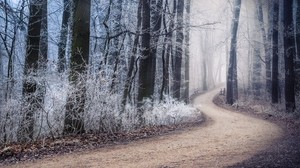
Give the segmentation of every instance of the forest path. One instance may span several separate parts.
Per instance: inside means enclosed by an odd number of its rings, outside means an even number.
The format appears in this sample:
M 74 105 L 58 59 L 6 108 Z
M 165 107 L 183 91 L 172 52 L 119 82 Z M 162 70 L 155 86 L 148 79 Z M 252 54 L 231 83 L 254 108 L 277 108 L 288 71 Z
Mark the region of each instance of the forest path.
M 258 152 L 265 149 L 273 142 L 283 134 L 283 130 L 273 123 L 222 109 L 213 104 L 212 99 L 218 93 L 219 89 L 216 89 L 205 94 L 198 96 L 194 101 L 194 105 L 202 111 L 207 116 L 207 120 L 205 126 L 196 127 L 192 128 L 172 134 L 131 142 L 123 145 L 116 145 L 94 150 L 69 154 L 42 159 L 34 162 L 27 162 L 9 166 L 12 167 L 103 167 L 135 167 L 139 168 L 144 167 L 225 167 L 249 158 Z

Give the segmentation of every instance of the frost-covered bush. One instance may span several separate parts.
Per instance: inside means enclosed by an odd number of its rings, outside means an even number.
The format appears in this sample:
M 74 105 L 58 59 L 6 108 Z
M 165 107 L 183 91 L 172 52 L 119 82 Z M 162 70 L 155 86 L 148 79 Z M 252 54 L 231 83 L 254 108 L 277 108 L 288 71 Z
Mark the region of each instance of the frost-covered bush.
M 181 123 L 190 122 L 200 118 L 201 114 L 197 109 L 182 102 L 177 101 L 171 97 L 165 97 L 165 99 L 163 102 L 155 101 L 152 107 L 151 104 L 153 103 L 148 100 L 146 100 L 144 111 L 145 124 L 148 125 L 166 125 L 177 124 Z
M 44 137 L 50 134 L 52 135 L 50 136 L 57 136 L 61 134 L 62 134 L 63 127 L 64 121 L 64 115 L 68 91 L 72 89 L 68 82 L 68 78 L 67 73 L 61 74 L 55 73 L 57 72 L 53 72 L 47 74 L 45 85 L 46 89 L 46 91 L 44 103 L 44 107 L 45 108 L 40 111 L 40 116 L 39 120 L 35 121 L 37 122 L 37 126 L 40 130 L 39 131 L 40 136 Z
M 3 101 L 0 106 L 0 144 L 9 142 L 16 141 L 17 139 L 17 132 L 19 125 L 20 120 L 21 122 L 21 112 L 20 114 L 21 108 L 21 101 L 16 99 L 10 99 L 6 101 L 8 102 Z
M 85 121 L 85 128 L 87 131 L 98 132 L 112 132 L 116 131 L 118 124 L 120 121 L 121 117 L 119 116 L 121 108 L 120 105 L 121 98 L 121 94 L 112 93 L 107 85 L 111 81 L 103 78 L 95 77 L 90 77 L 87 81 L 86 85 L 87 91 L 86 90 L 87 100 L 85 106 L 85 115 L 84 113 Z
M 122 131 L 130 131 L 135 129 L 139 126 L 145 126 L 164 125 L 177 124 L 198 120 L 201 115 L 196 109 L 182 102 L 179 102 L 169 96 L 165 96 L 164 101 L 151 101 L 147 98 L 138 111 L 134 103 L 129 102 L 123 107 L 122 105 L 123 89 L 119 83 L 118 89 L 112 90 L 111 87 L 112 79 L 107 75 L 95 75 L 86 77 L 84 82 L 85 98 L 84 112 L 81 116 L 84 120 L 85 131 L 91 133 L 112 133 Z M 73 92 L 83 89 L 68 82 L 68 72 L 60 74 L 54 70 L 50 70 L 42 74 L 31 79 L 35 82 L 43 89 L 44 99 L 42 103 L 36 106 L 34 116 L 34 140 L 43 138 L 63 136 L 64 123 L 66 107 L 68 98 Z M 24 101 L 22 94 L 17 98 L 6 101 L 2 101 L 0 105 L 0 144 L 18 141 L 18 133 L 23 117 L 22 111 L 27 108 L 29 104 Z M 142 112 L 144 119 L 144 125 L 139 125 L 138 112 Z

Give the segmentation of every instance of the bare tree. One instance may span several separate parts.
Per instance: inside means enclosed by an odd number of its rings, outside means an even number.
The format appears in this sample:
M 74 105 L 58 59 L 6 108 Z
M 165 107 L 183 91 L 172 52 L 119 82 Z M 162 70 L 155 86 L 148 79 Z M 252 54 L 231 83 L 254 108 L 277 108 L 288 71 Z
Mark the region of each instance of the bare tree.
M 265 71 L 266 77 L 266 89 L 268 96 L 268 98 L 271 92 L 271 58 L 270 45 L 270 41 L 268 40 L 267 33 L 265 29 L 264 20 L 263 9 L 262 5 L 262 1 L 258 0 L 257 0 L 258 6 L 257 17 L 259 22 L 259 26 L 261 30 L 261 33 L 263 38 L 263 42 L 265 54 L 265 59 L 266 73 Z
M 239 21 L 241 4 L 241 0 L 235 0 L 234 10 L 234 14 L 232 22 L 231 31 L 231 39 L 230 54 L 228 70 L 227 75 L 227 86 L 226 103 L 231 105 L 236 101 L 238 97 L 236 96 L 238 95 L 237 90 L 238 92 L 237 85 L 237 55 L 236 51 L 237 43 L 237 37 L 238 25 Z
M 278 65 L 278 52 L 279 52 L 278 48 L 278 44 L 279 36 L 278 38 L 279 20 L 279 4 L 278 0 L 274 0 L 273 3 L 273 19 L 272 42 L 272 48 L 273 52 L 272 63 L 272 103 L 278 103 L 279 91 L 279 87 L 278 70 L 279 66 Z
M 253 74 L 251 75 L 252 77 L 252 81 L 251 79 L 252 85 L 252 92 L 255 99 L 260 99 L 261 95 L 262 83 L 261 78 L 262 80 L 262 74 L 261 76 L 262 70 L 262 63 L 260 58 L 261 58 L 260 46 L 258 42 L 254 42 L 254 51 L 252 65 L 253 63 L 252 68 L 253 68 L 252 71 Z
M 16 46 L 17 36 L 17 31 L 22 29 L 21 28 L 19 22 L 19 18 L 20 20 L 22 16 L 18 16 L 17 11 L 21 15 L 23 14 L 23 8 L 19 9 L 15 9 L 11 7 L 7 0 L 6 0 L 1 4 L 1 8 L 3 8 L 3 17 L 1 17 L 1 21 L 3 19 L 1 27 L 3 28 L 3 32 L 0 32 L 0 38 L 2 42 L 1 47 L 3 47 L 3 49 L 0 58 L 1 56 L 1 75 L 3 75 L 3 80 L 6 79 L 5 82 L 6 82 L 6 86 L 4 90 L 4 98 L 6 101 L 11 98 L 11 96 L 14 86 L 15 81 L 14 74 L 14 67 Z M 3 60 L 4 56 L 8 58 L 7 65 L 7 69 L 6 76 L 4 76 L 3 64 Z M 23 1 L 22 6 L 25 5 Z
M 112 79 L 111 88 L 110 88 L 112 92 L 115 92 L 115 86 L 117 82 L 117 74 L 119 74 L 119 72 L 118 71 L 121 58 L 121 51 L 123 47 L 124 43 L 125 35 L 121 35 L 119 36 L 114 38 L 113 41 L 112 55 L 114 62 L 113 72 Z M 123 0 L 116 0 L 116 1 L 113 6 L 114 11 L 113 16 L 113 29 L 112 27 L 113 32 L 117 32 L 118 33 L 122 31 L 122 11 L 123 9 L 122 4 Z
M 157 68 L 156 62 L 158 57 L 157 53 L 159 42 L 160 36 L 161 38 L 161 33 L 163 9 L 163 0 L 152 0 L 150 1 L 151 5 L 151 19 L 151 39 L 150 46 L 151 44 L 150 53 L 153 60 L 153 64 L 154 76 L 157 77 L 157 75 L 155 75 Z M 154 84 L 155 86 L 155 83 Z
M 136 107 L 140 108 L 143 104 L 143 100 L 147 98 L 152 98 L 154 92 L 155 70 L 154 68 L 153 70 L 154 64 L 154 60 L 151 56 L 150 49 L 150 43 L 151 39 L 150 30 L 150 0 L 141 0 L 142 2 L 142 29 L 141 50 L 141 56 L 139 64 L 139 74 L 138 85 L 139 83 L 137 102 L 138 100 L 138 106 Z M 140 126 L 142 123 L 143 125 L 143 111 L 139 110 L 138 117 Z
M 136 34 L 134 38 L 134 42 L 130 55 L 129 67 L 127 72 L 125 84 L 123 94 L 122 104 L 124 109 L 126 104 L 128 96 L 129 96 L 131 90 L 131 86 L 135 76 L 134 70 L 135 66 L 135 62 L 138 60 L 136 55 L 138 50 L 138 46 L 141 29 L 141 25 L 142 17 L 141 13 L 142 7 L 141 1 L 140 1 L 138 6 L 137 15 L 137 19 Z M 124 110 L 123 108 L 122 113 Z
M 190 16 L 191 0 L 187 0 L 186 6 L 186 15 L 185 19 L 186 23 L 185 32 L 185 76 L 185 85 L 184 92 L 183 96 L 186 103 L 189 103 L 189 65 L 190 53 L 189 49 L 190 33 Z
M 67 134 L 75 133 L 76 134 L 82 133 L 85 131 L 84 126 L 84 122 L 83 117 L 84 109 L 86 98 L 86 90 L 85 85 L 87 73 L 87 68 L 89 61 L 90 24 L 91 0 L 74 0 L 74 9 L 73 20 L 72 51 L 70 63 L 70 67 L 71 71 L 69 75 L 69 80 L 74 89 L 68 96 L 66 107 L 65 119 L 64 124 L 64 133 Z
M 25 80 L 24 78 L 23 87 L 24 107 L 22 111 L 23 119 L 19 128 L 18 135 L 19 141 L 27 141 L 33 138 L 34 132 L 34 115 L 38 110 L 42 101 L 39 96 L 36 96 L 38 89 L 38 83 L 34 78 L 37 74 L 39 57 L 40 41 L 41 26 L 42 18 L 42 7 L 43 3 L 38 0 L 31 0 L 29 8 L 29 13 L 28 32 L 27 43 L 24 72 Z
M 163 29 L 165 30 L 164 47 L 162 53 L 162 57 L 163 75 L 162 74 L 163 78 L 160 94 L 160 98 L 162 101 L 163 97 L 163 94 L 169 94 L 170 86 L 169 87 L 170 79 L 170 58 L 172 54 L 173 44 L 172 37 L 173 39 L 173 30 L 175 26 L 175 22 L 176 8 L 176 0 L 173 0 L 173 9 L 171 13 L 169 24 L 168 26 L 166 22 L 167 19 L 165 14 L 163 17 Z M 165 11 L 168 11 L 169 1 L 167 0 L 165 2 Z
M 68 32 L 69 20 L 70 16 L 70 12 L 71 8 L 70 9 L 71 4 L 70 0 L 64 0 L 64 8 L 62 18 L 62 22 L 61 26 L 60 37 L 58 47 L 58 72 L 64 72 L 64 71 L 66 68 L 66 52 Z
M 285 93 L 286 111 L 288 112 L 292 112 L 296 109 L 295 102 L 295 85 L 294 60 L 295 56 L 296 58 L 296 53 L 294 35 L 293 13 L 293 1 L 291 0 L 285 0 L 284 3 L 284 52 L 285 72 Z
M 177 19 L 176 38 L 176 45 L 174 62 L 173 83 L 173 94 L 175 99 L 180 100 L 181 98 L 180 92 L 181 86 L 181 80 L 182 64 L 183 46 L 183 42 L 184 38 L 183 33 L 183 21 L 184 5 L 184 1 L 180 0 L 177 3 Z
M 295 35 L 296 43 L 297 55 L 295 61 L 296 59 L 295 64 L 295 74 L 296 90 L 298 92 L 300 92 L 300 2 L 298 1 L 294 1 L 297 3 L 296 20 L 295 30 L 296 32 L 296 37 Z

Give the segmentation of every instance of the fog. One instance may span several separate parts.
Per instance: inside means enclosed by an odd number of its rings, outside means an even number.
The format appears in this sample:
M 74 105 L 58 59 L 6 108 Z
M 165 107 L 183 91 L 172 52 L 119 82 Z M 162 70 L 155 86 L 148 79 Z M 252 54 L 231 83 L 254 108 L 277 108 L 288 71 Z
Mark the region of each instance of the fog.
M 191 7 L 191 25 L 192 23 L 190 46 L 191 51 L 190 72 L 190 91 L 193 92 L 196 90 L 203 90 L 204 75 L 203 60 L 205 60 L 207 64 L 207 69 L 206 73 L 207 79 L 207 85 L 210 89 L 219 83 L 224 83 L 226 80 L 226 73 L 227 69 L 226 64 L 229 56 L 230 36 L 233 7 L 233 1 L 225 1 L 213 0 L 209 1 L 203 0 L 193 0 Z M 255 1 L 250 0 L 242 1 L 241 12 L 239 22 L 237 44 L 238 74 L 239 86 L 244 89 L 248 84 L 248 73 L 253 56 L 254 43 L 262 43 L 262 37 L 260 29 L 257 23 Z M 264 19 L 266 24 L 266 12 L 264 12 Z M 264 54 L 262 48 L 260 53 Z

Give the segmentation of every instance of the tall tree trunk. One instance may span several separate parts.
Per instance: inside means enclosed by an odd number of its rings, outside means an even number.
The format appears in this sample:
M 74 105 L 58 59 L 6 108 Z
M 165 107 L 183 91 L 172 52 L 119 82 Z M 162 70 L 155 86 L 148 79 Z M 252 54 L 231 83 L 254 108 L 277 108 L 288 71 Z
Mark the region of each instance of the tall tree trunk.
M 273 29 L 272 36 L 273 55 L 272 62 L 272 103 L 278 103 L 279 94 L 279 90 L 278 69 L 278 55 L 279 53 L 278 46 L 279 34 L 278 36 L 279 22 L 279 4 L 278 0 L 274 0 L 273 5 L 273 26 L 272 24 Z
M 151 98 L 153 95 L 154 91 L 155 71 L 153 68 L 153 58 L 151 57 L 150 48 L 151 35 L 150 34 L 150 0 L 141 0 L 142 2 L 142 29 L 141 50 L 141 56 L 139 64 L 139 74 L 138 85 L 139 83 L 137 100 L 138 102 L 137 107 L 140 108 L 143 104 L 143 100 L 146 98 Z M 141 108 L 138 112 L 138 117 L 139 123 L 137 124 L 141 125 L 144 123 L 143 118 L 143 111 Z
M 182 64 L 183 46 L 183 42 L 184 38 L 183 33 L 183 19 L 184 5 L 184 1 L 180 0 L 179 0 L 177 4 L 177 18 L 176 45 L 175 53 L 174 73 L 174 77 L 173 94 L 175 99 L 180 100 L 181 100 L 180 92 L 181 88 L 181 80 Z
M 166 15 L 164 15 L 162 16 L 163 28 L 164 32 L 166 35 L 165 34 L 163 42 L 162 57 L 162 83 L 160 91 L 160 101 L 164 100 L 163 99 L 163 96 L 166 91 L 165 91 L 167 86 L 166 79 L 167 79 L 166 75 L 167 73 L 166 71 L 168 70 L 168 66 L 166 66 L 166 52 L 168 37 L 167 33 L 168 33 L 167 29 L 166 20 Z M 166 9 L 168 4 L 168 0 L 166 0 L 165 3 L 164 12 Z
M 13 89 L 15 81 L 14 76 L 14 69 L 15 49 L 15 44 L 17 36 L 17 27 L 15 24 L 11 41 L 10 49 L 6 43 L 5 46 L 7 53 L 8 58 L 7 75 L 6 87 L 5 94 L 5 101 L 6 101 L 11 98 L 11 96 Z M 7 42 L 6 39 L 5 42 Z
M 121 54 L 122 47 L 124 43 L 125 38 L 125 34 L 120 36 L 113 39 L 113 43 L 114 47 L 113 46 L 112 56 L 115 62 L 114 63 L 113 73 L 112 77 L 111 92 L 115 92 L 116 91 L 115 87 L 117 82 L 117 77 L 119 66 Z M 117 33 L 120 33 L 122 30 L 122 13 L 123 9 L 122 4 L 123 0 L 116 0 L 114 7 L 114 11 L 113 20 L 114 18 L 113 25 L 113 31 Z
M 137 13 L 137 17 L 136 34 L 134 39 L 134 43 L 132 48 L 131 53 L 129 64 L 129 68 L 127 73 L 126 78 L 123 94 L 123 97 L 122 102 L 123 108 L 126 108 L 125 107 L 127 100 L 128 95 L 129 97 L 130 91 L 130 87 L 132 84 L 133 79 L 134 81 L 133 70 L 134 72 L 134 67 L 136 60 L 136 53 L 137 55 L 139 41 L 141 25 L 142 18 L 141 14 L 142 8 L 142 1 L 140 1 L 139 4 Z M 123 110 L 120 112 L 123 113 L 124 109 Z
M 284 52 L 285 72 L 285 93 L 286 111 L 288 112 L 292 112 L 296 109 L 295 102 L 295 88 L 294 83 L 295 85 L 294 72 L 294 59 L 296 55 L 295 45 L 294 36 L 293 14 L 293 1 L 291 0 L 285 0 L 284 3 L 284 34 L 285 32 L 284 39 Z
M 257 0 L 258 6 L 258 18 L 259 24 L 261 31 L 263 39 L 264 49 L 265 53 L 265 57 L 266 73 L 265 71 L 266 77 L 266 90 L 269 95 L 268 94 L 268 99 L 271 92 L 271 57 L 270 46 L 270 42 L 267 38 L 267 35 L 264 24 L 264 19 L 262 6 L 262 2 L 261 0 Z
M 150 54 L 152 58 L 152 68 L 154 71 L 154 75 L 155 77 L 156 69 L 157 51 L 158 44 L 160 36 L 161 31 L 162 17 L 163 12 L 162 10 L 163 0 L 158 0 L 156 3 L 156 0 L 151 0 L 151 40 L 150 44 L 151 46 L 150 50 Z M 153 85 L 155 85 L 154 82 Z
M 236 51 L 237 43 L 237 37 L 238 25 L 239 21 L 241 4 L 241 0 L 235 0 L 234 10 L 234 14 L 232 22 L 231 31 L 231 39 L 230 54 L 228 71 L 227 78 L 227 86 L 226 103 L 232 105 L 237 99 L 237 60 L 236 55 L 237 55 Z
M 58 46 L 58 72 L 64 72 L 66 68 L 66 52 L 68 32 L 68 24 L 70 16 L 70 0 L 64 0 L 64 9 L 62 17 L 62 21 L 60 34 L 60 38 Z
M 186 103 L 189 103 L 189 70 L 189 65 L 190 53 L 189 48 L 190 34 L 190 12 L 191 0 L 187 0 L 186 7 L 186 15 L 185 20 L 186 20 L 185 37 L 185 76 L 185 83 L 184 94 L 183 96 Z
M 255 41 L 254 47 L 253 62 L 253 66 L 252 82 L 252 92 L 254 96 L 255 99 L 260 99 L 261 95 L 261 86 L 262 82 L 261 81 L 261 73 L 262 69 L 260 57 L 261 57 L 260 46 L 257 41 L 256 43 Z
M 5 6 L 4 9 L 4 17 L 2 18 L 5 18 L 4 23 L 2 28 L 4 28 L 4 33 L 0 33 L 0 37 L 2 41 L 0 44 L 0 49 L 2 49 L 2 44 L 4 45 L 3 51 L 6 51 L 6 54 L 2 53 L 2 50 L 0 52 L 0 85 L 4 86 L 4 82 L 6 82 L 6 86 L 5 91 L 3 88 L 4 94 L 4 96 L 2 96 L 3 92 L 0 93 L 0 105 L 3 97 L 6 103 L 10 99 L 11 99 L 13 88 L 14 90 L 14 85 L 15 81 L 14 76 L 14 69 L 15 49 L 15 45 L 17 37 L 18 25 L 19 24 L 15 21 L 10 20 L 10 15 L 12 10 L 11 10 L 7 0 L 5 0 L 3 5 Z M 7 141 L 7 125 L 10 123 L 8 122 L 11 117 L 11 114 L 7 112 L 3 118 L 2 122 L 3 126 L 2 128 L 3 134 L 3 140 L 5 144 Z M 5 79 L 3 71 L 3 64 L 2 60 L 4 54 L 8 58 L 7 65 L 7 72 L 6 81 L 3 79 Z
M 42 14 L 41 29 L 40 38 L 39 57 L 39 71 L 41 74 L 39 75 L 44 75 L 46 72 L 48 56 L 48 18 L 47 20 L 48 15 L 48 11 L 47 9 L 48 5 L 47 0 L 43 0 L 42 3 Z M 38 95 L 40 100 L 44 101 L 44 97 L 46 92 L 45 81 L 42 81 L 38 88 Z
M 45 70 L 47 62 L 48 56 L 48 22 L 47 15 L 48 17 L 47 8 L 47 0 L 43 0 L 42 3 L 42 14 L 41 29 L 40 42 L 39 59 L 39 68 Z
M 295 73 L 296 77 L 295 75 L 296 93 L 297 91 L 300 95 L 300 4 L 299 0 L 295 2 L 297 3 L 296 19 L 296 35 L 295 39 L 296 41 L 297 55 L 295 61 L 296 59 L 295 64 Z
M 5 81 L 3 80 L 4 78 L 3 61 L 3 54 L 2 49 L 2 45 L 0 42 L 0 85 L 3 84 L 1 83 Z M 1 97 L 2 97 L 2 93 L 0 92 Z M 3 99 L 0 99 L 0 104 L 2 100 Z
M 71 71 L 69 75 L 69 80 L 74 89 L 68 96 L 66 107 L 65 119 L 64 124 L 64 134 L 69 134 L 73 133 L 78 134 L 84 132 L 84 121 L 83 117 L 86 95 L 86 88 L 85 84 L 87 72 L 87 68 L 89 61 L 89 54 L 90 20 L 91 0 L 74 0 L 74 13 L 73 18 L 72 53 L 70 63 L 70 67 Z
M 4 8 L 4 22 L 3 27 L 4 29 L 4 33 L 0 33 L 0 37 L 3 43 L 4 50 L 2 51 L 6 51 L 6 57 L 8 57 L 7 71 L 6 82 L 6 86 L 4 98 L 6 102 L 11 97 L 11 93 L 13 89 L 14 81 L 14 66 L 15 44 L 17 36 L 17 22 L 11 22 L 10 19 L 10 11 L 12 11 L 9 7 L 7 0 L 5 0 L 3 5 L 7 7 Z M 4 79 L 3 69 L 3 64 L 2 60 L 3 56 L 1 54 L 0 67 L 0 77 L 2 74 L 3 78 L 0 79 Z M 4 53 L 0 53 L 3 54 L 4 56 Z M 13 30 L 10 29 L 13 28 Z
M 250 94 L 252 93 L 252 83 L 253 67 L 253 61 L 252 50 L 253 46 L 252 48 L 252 43 L 250 42 L 248 42 L 248 46 L 247 59 L 247 70 L 248 68 L 247 81 L 248 85 L 247 88 L 247 93 Z M 247 23 L 247 38 L 250 39 L 251 39 L 249 23 L 249 21 L 245 22 Z M 249 17 L 248 8 L 246 8 L 247 13 L 247 17 Z
M 27 44 L 25 61 L 24 74 L 25 78 L 23 84 L 23 89 L 24 105 L 22 111 L 23 118 L 20 127 L 18 131 L 18 141 L 27 141 L 33 139 L 34 132 L 34 114 L 38 111 L 41 101 L 34 95 L 36 94 L 38 85 L 34 78 L 36 75 L 38 67 L 39 50 L 42 15 L 42 3 L 38 0 L 31 0 L 29 8 L 30 14 L 29 12 L 28 33 Z
M 164 27 L 166 32 L 165 42 L 166 44 L 165 53 L 163 56 L 163 81 L 161 91 L 161 101 L 163 97 L 163 93 L 168 94 L 169 94 L 170 88 L 170 58 L 172 55 L 173 41 L 172 43 L 173 31 L 175 25 L 174 22 L 175 22 L 176 8 L 176 0 L 174 0 L 173 3 L 173 10 L 171 15 L 169 25 L 167 29 L 166 21 L 166 17 L 164 17 Z M 166 0 L 165 3 L 165 11 L 168 7 L 168 0 Z

